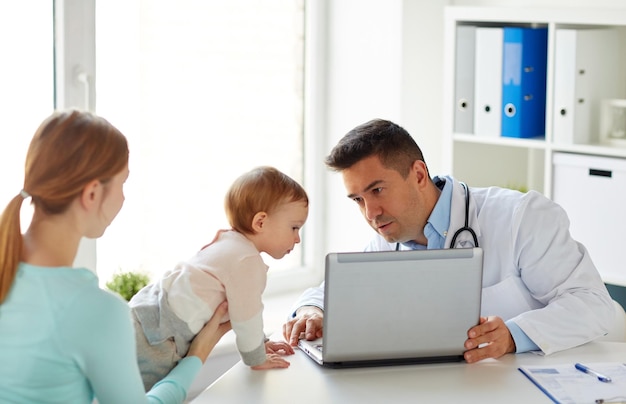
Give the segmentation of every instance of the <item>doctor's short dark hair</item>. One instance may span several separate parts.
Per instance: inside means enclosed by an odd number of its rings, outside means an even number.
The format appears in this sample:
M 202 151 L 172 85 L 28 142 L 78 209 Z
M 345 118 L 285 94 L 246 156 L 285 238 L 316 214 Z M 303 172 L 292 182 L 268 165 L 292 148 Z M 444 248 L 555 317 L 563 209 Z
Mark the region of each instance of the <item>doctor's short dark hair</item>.
M 378 156 L 384 166 L 396 170 L 405 178 L 416 160 L 424 161 L 422 151 L 409 133 L 402 127 L 390 121 L 379 119 L 374 119 L 358 126 L 347 133 L 337 144 L 326 158 L 325 163 L 327 167 L 335 171 L 341 171 L 349 168 L 360 161 L 374 155 Z

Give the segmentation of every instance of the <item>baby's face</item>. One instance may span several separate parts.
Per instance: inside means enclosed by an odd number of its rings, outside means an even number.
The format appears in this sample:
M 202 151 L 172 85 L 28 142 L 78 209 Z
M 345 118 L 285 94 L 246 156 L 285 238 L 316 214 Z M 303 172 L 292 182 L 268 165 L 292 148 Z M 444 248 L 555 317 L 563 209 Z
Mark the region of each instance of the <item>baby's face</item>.
M 301 242 L 300 231 L 306 220 L 308 215 L 308 206 L 304 201 L 286 202 L 279 206 L 268 216 L 265 224 L 266 228 L 263 234 L 264 240 L 264 246 L 263 250 L 274 259 L 280 259 L 293 250 L 295 244 Z

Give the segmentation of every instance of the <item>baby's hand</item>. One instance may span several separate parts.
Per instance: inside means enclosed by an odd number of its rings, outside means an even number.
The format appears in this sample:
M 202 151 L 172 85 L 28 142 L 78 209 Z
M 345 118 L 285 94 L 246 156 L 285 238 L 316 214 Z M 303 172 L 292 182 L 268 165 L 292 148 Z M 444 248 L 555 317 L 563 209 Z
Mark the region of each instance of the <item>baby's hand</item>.
M 282 350 L 282 355 L 289 355 L 294 354 L 294 350 L 292 346 L 285 342 L 281 341 L 267 341 L 265 344 L 266 354 L 280 354 Z
M 278 355 L 276 354 L 268 354 L 265 362 L 260 365 L 252 366 L 251 369 L 256 370 L 263 370 L 275 368 L 288 368 L 291 364 Z

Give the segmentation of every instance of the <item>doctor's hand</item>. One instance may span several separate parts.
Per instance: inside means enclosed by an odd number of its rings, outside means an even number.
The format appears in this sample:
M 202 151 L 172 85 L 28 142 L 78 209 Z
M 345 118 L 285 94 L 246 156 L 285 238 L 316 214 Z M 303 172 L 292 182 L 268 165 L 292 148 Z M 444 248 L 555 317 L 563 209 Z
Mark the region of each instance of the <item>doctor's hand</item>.
M 502 318 L 494 316 L 480 317 L 479 324 L 473 327 L 468 330 L 468 338 L 464 345 L 467 350 L 463 355 L 467 363 L 473 363 L 488 358 L 498 358 L 508 353 L 512 353 L 516 352 L 516 348 L 515 343 L 509 330 Z
M 283 335 L 286 341 L 288 341 L 290 345 L 297 346 L 299 339 L 304 338 L 308 340 L 314 340 L 323 336 L 323 311 L 317 307 L 313 306 L 302 306 L 296 312 L 296 316 L 283 325 Z

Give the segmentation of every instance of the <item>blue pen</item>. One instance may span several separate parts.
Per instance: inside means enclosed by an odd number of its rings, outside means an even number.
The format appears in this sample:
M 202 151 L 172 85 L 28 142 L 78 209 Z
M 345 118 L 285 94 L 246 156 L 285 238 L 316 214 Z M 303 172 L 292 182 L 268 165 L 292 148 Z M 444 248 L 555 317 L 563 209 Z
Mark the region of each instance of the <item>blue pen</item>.
M 576 369 L 585 373 L 595 376 L 599 381 L 607 383 L 612 381 L 611 377 L 605 376 L 593 370 L 586 366 L 576 362 L 575 367 Z

